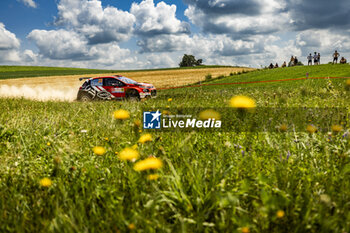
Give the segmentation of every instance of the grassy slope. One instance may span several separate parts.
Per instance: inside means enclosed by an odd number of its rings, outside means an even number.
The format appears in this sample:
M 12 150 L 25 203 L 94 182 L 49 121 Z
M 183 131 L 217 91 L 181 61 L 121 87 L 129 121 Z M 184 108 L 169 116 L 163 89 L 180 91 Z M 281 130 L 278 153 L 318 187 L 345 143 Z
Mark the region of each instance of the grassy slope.
M 350 65 L 321 65 L 317 66 L 303 66 L 287 68 L 284 69 L 282 68 L 270 70 L 259 70 L 245 74 L 237 75 L 225 78 L 214 80 L 208 83 L 228 83 L 246 81 L 252 81 L 275 80 L 285 79 L 300 78 L 305 78 L 307 73 L 309 73 L 309 77 L 350 77 Z
M 72 103 L 0 99 L 0 123 L 3 127 L 0 131 L 0 155 L 2 159 L 0 170 L 0 231 L 59 232 L 80 232 L 88 230 L 101 232 L 130 231 L 129 224 L 134 224 L 136 232 L 241 232 L 242 227 L 248 227 L 251 232 L 343 232 L 350 229 L 350 217 L 348 205 L 350 201 L 350 169 L 349 138 L 336 133 L 330 137 L 326 134 L 288 133 L 181 132 L 177 131 L 169 133 L 158 131 L 151 132 L 154 141 L 138 147 L 142 158 L 154 155 L 164 160 L 164 167 L 159 172 L 161 178 L 157 181 L 148 181 L 145 176 L 152 172 L 140 173 L 133 171 L 132 164 L 120 161 L 114 153 L 136 144 L 140 134 L 132 121 L 141 119 L 143 109 L 166 109 L 170 110 L 201 107 L 208 108 L 226 107 L 231 96 L 243 94 L 250 96 L 256 100 L 258 106 L 322 106 L 326 107 L 349 106 L 344 80 L 306 80 L 271 84 L 207 87 L 160 91 L 159 98 L 140 103 L 120 102 Z M 255 72 L 213 81 L 221 82 L 256 80 L 303 75 L 306 68 L 293 68 Z M 131 119 L 124 122 L 116 122 L 111 117 L 112 112 L 120 107 L 131 112 Z M 324 66 L 328 74 L 321 72 L 317 75 L 340 74 L 339 70 L 348 67 Z M 95 156 L 90 149 L 97 145 L 105 147 L 108 152 L 103 156 Z M 47 189 L 38 186 L 41 177 L 50 177 L 54 184 Z M 284 210 L 284 218 L 276 218 L 277 210 Z
M 156 69 L 146 70 L 110 70 L 90 69 L 68 68 L 54 67 L 50 67 L 28 66 L 0 66 L 0 79 L 8 79 L 26 77 L 33 77 L 54 76 L 73 75 L 88 74 L 107 73 L 130 72 L 134 72 L 141 71 L 139 72 L 150 71 L 166 70 L 187 69 L 194 69 L 209 68 L 226 67 L 224 66 L 201 66 L 195 67 L 173 68 Z

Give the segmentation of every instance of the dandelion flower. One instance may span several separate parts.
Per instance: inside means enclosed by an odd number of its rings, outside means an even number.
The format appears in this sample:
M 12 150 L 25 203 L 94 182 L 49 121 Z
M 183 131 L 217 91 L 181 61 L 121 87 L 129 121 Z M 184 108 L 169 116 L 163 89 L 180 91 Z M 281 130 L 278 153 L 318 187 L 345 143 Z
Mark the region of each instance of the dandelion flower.
M 252 98 L 245 96 L 236 96 L 232 98 L 231 98 L 230 102 L 230 106 L 234 108 L 243 109 L 252 109 L 256 107 L 255 99 L 254 101 Z
M 282 124 L 283 125 L 280 125 L 279 129 L 281 130 L 279 131 L 286 132 L 288 130 L 288 126 L 286 124 Z
M 147 177 L 147 179 L 152 181 L 153 180 L 157 180 L 159 177 L 159 175 L 157 174 L 149 174 Z
M 136 144 L 131 147 L 131 148 L 135 150 L 138 148 L 138 145 Z
M 169 97 L 168 102 L 170 102 L 174 99 L 170 98 Z
M 316 132 L 317 131 L 317 127 L 315 127 L 315 126 L 311 124 L 307 126 L 306 130 L 311 134 Z
M 332 127 L 332 131 L 335 132 L 339 132 L 343 130 L 342 126 L 338 125 L 333 125 Z
M 40 180 L 40 185 L 43 187 L 50 187 L 52 185 L 52 181 L 48 178 L 44 178 Z
M 101 156 L 105 154 L 106 152 L 105 148 L 104 148 L 100 146 L 97 146 L 93 148 L 93 152 L 97 155 Z
M 158 169 L 162 167 L 163 165 L 162 161 L 159 159 L 154 157 L 150 157 L 146 159 L 138 162 L 134 165 L 134 170 L 138 171 L 142 171 L 152 169 Z
M 52 144 L 49 142 L 47 142 L 47 146 L 50 146 Z
M 201 111 L 199 115 L 199 117 L 201 120 L 205 120 L 212 119 L 219 120 L 221 117 L 219 113 L 211 109 L 209 109 L 207 110 Z
M 242 233 L 249 233 L 250 231 L 248 227 L 242 227 L 241 230 Z
M 278 210 L 276 214 L 277 218 L 283 218 L 285 216 L 285 212 L 282 210 Z
M 350 86 L 350 79 L 347 79 L 346 81 L 346 85 L 349 86 Z
M 126 148 L 124 149 L 120 152 L 118 157 L 122 160 L 126 160 L 130 161 L 137 160 L 139 157 L 140 156 L 138 151 L 132 148 Z
M 117 110 L 114 113 L 114 118 L 118 120 L 125 120 L 130 118 L 130 113 L 128 111 L 121 109 Z
M 134 230 L 136 228 L 135 224 L 131 223 L 128 225 L 129 230 Z
M 152 135 L 150 134 L 146 134 L 142 135 L 139 139 L 138 142 L 144 144 L 144 143 L 152 141 Z

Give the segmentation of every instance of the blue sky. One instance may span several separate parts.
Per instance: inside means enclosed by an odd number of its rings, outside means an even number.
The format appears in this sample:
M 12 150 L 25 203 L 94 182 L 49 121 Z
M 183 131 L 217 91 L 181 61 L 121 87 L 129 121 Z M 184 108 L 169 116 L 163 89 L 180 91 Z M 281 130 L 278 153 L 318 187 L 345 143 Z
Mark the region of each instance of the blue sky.
M 295 1 L 289 0 L 143 0 L 133 1 L 111 0 L 1 0 L 0 5 L 0 64 L 37 65 L 124 69 L 170 67 L 176 67 L 184 53 L 191 54 L 203 59 L 205 64 L 238 65 L 256 67 L 265 66 L 271 63 L 281 63 L 288 60 L 293 54 L 306 64 L 306 54 L 317 51 L 321 53 L 323 62 L 328 62 L 335 49 L 339 50 L 342 56 L 350 56 L 350 0 L 340 0 L 333 2 L 326 0 Z

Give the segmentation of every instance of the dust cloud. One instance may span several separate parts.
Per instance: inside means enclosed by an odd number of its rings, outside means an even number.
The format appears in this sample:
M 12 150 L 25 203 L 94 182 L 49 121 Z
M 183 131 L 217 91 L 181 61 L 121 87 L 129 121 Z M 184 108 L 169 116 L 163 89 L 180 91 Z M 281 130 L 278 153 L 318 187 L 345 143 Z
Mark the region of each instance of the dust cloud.
M 43 86 L 37 85 L 39 86 L 32 87 L 25 85 L 20 86 L 10 85 L 0 85 L 0 97 L 15 98 L 22 98 L 35 100 L 42 101 L 72 101 L 76 100 L 77 93 L 77 89 L 69 88 L 63 88 L 59 89 L 44 85 Z

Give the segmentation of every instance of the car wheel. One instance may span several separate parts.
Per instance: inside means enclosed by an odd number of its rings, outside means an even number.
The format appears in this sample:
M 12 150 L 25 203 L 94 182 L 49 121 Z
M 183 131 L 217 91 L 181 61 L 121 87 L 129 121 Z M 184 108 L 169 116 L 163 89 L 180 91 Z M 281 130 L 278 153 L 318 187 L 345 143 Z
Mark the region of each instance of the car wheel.
M 137 90 L 131 90 L 127 93 L 126 98 L 129 100 L 134 101 L 138 101 L 140 100 L 140 96 Z
M 88 94 L 82 94 L 80 98 L 80 101 L 83 102 L 90 102 L 92 99 L 90 95 Z

